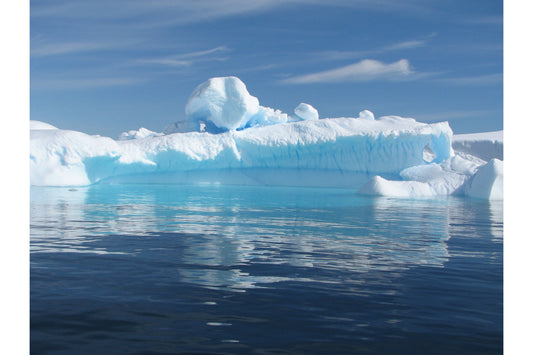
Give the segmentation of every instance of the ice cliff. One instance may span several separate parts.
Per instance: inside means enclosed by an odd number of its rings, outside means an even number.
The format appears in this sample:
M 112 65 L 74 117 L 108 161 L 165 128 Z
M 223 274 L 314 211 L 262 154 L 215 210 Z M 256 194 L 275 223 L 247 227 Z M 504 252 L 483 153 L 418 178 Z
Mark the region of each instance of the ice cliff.
M 298 176 L 326 174 L 320 185 L 336 186 L 336 179 L 347 181 L 355 173 L 367 176 L 365 184 L 353 181 L 352 186 L 364 194 L 404 197 L 424 197 L 440 195 L 459 194 L 483 198 L 500 198 L 501 161 L 487 161 L 467 153 L 456 155 L 452 146 L 453 134 L 447 122 L 427 124 L 396 116 L 374 117 L 372 112 L 364 110 L 355 118 L 319 118 L 318 111 L 309 104 L 300 103 L 291 114 L 259 105 L 259 100 L 249 94 L 243 82 L 234 77 L 210 79 L 195 89 L 186 106 L 186 119 L 167 127 L 162 134 L 142 128 L 124 133 L 116 140 L 107 137 L 91 136 L 80 132 L 58 129 L 44 122 L 31 121 L 30 145 L 31 184 L 51 186 L 87 185 L 102 182 L 194 182 L 195 177 L 208 172 L 217 172 L 213 179 L 222 174 L 233 177 L 253 172 L 265 176 L 275 176 L 277 181 L 298 185 Z M 233 183 L 242 183 L 243 179 L 234 179 Z

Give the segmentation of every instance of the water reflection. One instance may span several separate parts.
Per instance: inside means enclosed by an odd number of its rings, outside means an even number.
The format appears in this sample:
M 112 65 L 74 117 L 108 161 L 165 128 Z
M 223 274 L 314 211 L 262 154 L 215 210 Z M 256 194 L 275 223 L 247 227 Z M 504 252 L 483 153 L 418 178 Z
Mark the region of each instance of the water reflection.
M 426 200 L 419 201 L 361 197 L 350 190 L 252 187 L 136 185 L 98 185 L 86 188 L 31 188 L 31 253 L 62 253 L 67 252 L 128 255 L 141 263 L 156 260 L 165 260 L 174 262 L 178 280 L 207 287 L 241 290 L 282 282 L 344 283 L 347 277 L 352 283 L 365 282 L 361 275 L 371 272 L 386 272 L 387 277 L 393 278 L 414 267 L 442 267 L 449 259 L 448 242 L 451 235 L 486 236 L 488 232 L 496 242 L 502 238 L 502 205 L 460 199 Z M 330 279 L 328 270 L 342 271 L 343 279 Z

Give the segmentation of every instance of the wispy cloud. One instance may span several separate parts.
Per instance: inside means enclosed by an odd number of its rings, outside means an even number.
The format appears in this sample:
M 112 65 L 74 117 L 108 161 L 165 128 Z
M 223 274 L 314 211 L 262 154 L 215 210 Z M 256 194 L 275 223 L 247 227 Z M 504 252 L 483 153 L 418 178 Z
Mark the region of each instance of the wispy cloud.
M 436 34 L 432 34 L 423 39 L 416 39 L 398 42 L 383 46 L 365 50 L 345 51 L 336 50 L 332 51 L 323 51 L 312 54 L 316 59 L 323 60 L 344 60 L 367 57 L 390 52 L 402 50 L 418 48 L 426 46 L 428 42 L 428 38 L 434 37 Z
M 407 49 L 422 47 L 426 45 L 427 41 L 423 40 L 409 40 L 411 41 L 406 41 L 397 43 L 392 45 L 386 46 L 381 49 L 384 51 L 389 51 Z
M 403 80 L 411 78 L 415 73 L 411 70 L 410 65 L 408 60 L 404 59 L 388 64 L 375 60 L 366 59 L 357 63 L 329 70 L 284 79 L 282 82 L 288 84 L 330 83 L 381 80 Z
M 137 60 L 137 63 L 144 64 L 151 64 L 168 66 L 175 67 L 180 67 L 189 66 L 193 63 L 192 62 L 187 60 L 182 60 L 174 59 L 166 57 L 166 58 L 141 59 Z
M 150 64 L 177 67 L 183 67 L 190 66 L 197 62 L 214 61 L 223 61 L 227 59 L 227 57 L 221 55 L 230 51 L 229 47 L 223 46 L 219 46 L 214 48 L 206 50 L 178 54 L 155 58 L 145 58 L 135 61 L 140 64 Z
M 438 81 L 449 84 L 458 85 L 479 85 L 498 84 L 503 81 L 503 74 L 499 73 L 495 73 L 497 74 L 492 74 L 476 76 L 464 77 L 446 78 L 438 79 Z
M 31 16 L 38 18 L 46 17 L 67 18 L 81 18 L 85 19 L 96 18 L 100 19 L 119 18 L 137 18 L 141 16 L 160 19 L 159 25 L 192 23 L 224 17 L 269 11 L 285 6 L 300 5 L 311 6 L 315 5 L 322 6 L 355 8 L 383 12 L 394 12 L 403 11 L 409 13 L 424 13 L 431 9 L 427 3 L 419 0 L 332 0 L 328 1 L 318 0 L 228 0 L 223 1 L 215 0 L 180 1 L 172 0 L 116 0 L 112 1 L 104 0 L 57 0 L 53 4 L 35 2 L 32 6 Z
M 39 44 L 32 46 L 31 52 L 31 56 L 42 56 L 59 55 L 75 53 L 91 51 L 113 48 L 110 42 L 64 42 L 62 43 L 51 43 L 40 45 Z

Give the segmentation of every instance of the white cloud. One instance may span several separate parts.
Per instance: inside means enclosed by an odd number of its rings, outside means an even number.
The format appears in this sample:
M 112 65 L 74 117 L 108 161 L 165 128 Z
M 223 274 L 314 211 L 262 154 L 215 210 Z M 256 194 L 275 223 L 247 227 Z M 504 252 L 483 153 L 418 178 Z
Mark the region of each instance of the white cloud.
M 139 16 L 150 18 L 153 25 L 185 24 L 231 16 L 270 11 L 285 6 L 297 5 L 306 6 L 314 5 L 323 6 L 356 8 L 384 12 L 394 12 L 403 11 L 411 13 L 421 12 L 425 14 L 428 10 L 427 4 L 418 0 L 331 0 L 327 1 L 319 0 L 229 0 L 202 0 L 188 1 L 166 0 L 116 0 L 112 1 L 104 0 L 57 0 L 53 4 L 35 2 L 32 6 L 31 16 L 37 18 L 47 17 L 64 18 L 102 19 L 117 18 L 139 18 Z
M 428 41 L 425 39 L 414 39 L 391 44 L 367 50 L 345 51 L 333 50 L 335 51 L 323 51 L 312 54 L 318 59 L 321 60 L 343 60 L 359 58 L 372 56 L 378 54 L 401 50 L 417 48 L 426 46 Z M 432 38 L 437 34 L 431 34 L 425 38 Z
M 153 64 L 169 66 L 178 67 L 189 66 L 193 63 L 192 62 L 187 60 L 180 60 L 169 58 L 155 58 L 151 59 L 141 59 L 137 61 L 138 63 L 145 64 Z
M 293 84 L 323 83 L 350 82 L 378 80 L 396 80 L 407 79 L 415 73 L 410 69 L 409 60 L 403 59 L 393 63 L 386 64 L 376 60 L 365 59 L 360 62 L 338 68 L 294 77 L 283 80 L 284 83 Z
M 190 66 L 197 62 L 214 61 L 220 61 L 225 60 L 228 58 L 219 55 L 230 51 L 226 46 L 220 46 L 211 49 L 186 53 L 182 53 L 158 58 L 151 58 L 141 59 L 137 60 L 137 63 L 144 64 L 152 64 L 168 66 L 175 67 L 181 67 Z
M 424 40 L 409 40 L 411 41 L 406 41 L 397 43 L 392 45 L 383 47 L 381 51 L 391 51 L 395 50 L 408 49 L 422 47 L 426 45 L 426 41 Z
M 176 58 L 183 58 L 181 59 L 192 58 L 203 57 L 209 55 L 217 53 L 223 53 L 229 51 L 229 48 L 225 46 L 219 46 L 214 48 L 202 51 L 198 51 L 194 52 L 179 54 L 173 57 Z

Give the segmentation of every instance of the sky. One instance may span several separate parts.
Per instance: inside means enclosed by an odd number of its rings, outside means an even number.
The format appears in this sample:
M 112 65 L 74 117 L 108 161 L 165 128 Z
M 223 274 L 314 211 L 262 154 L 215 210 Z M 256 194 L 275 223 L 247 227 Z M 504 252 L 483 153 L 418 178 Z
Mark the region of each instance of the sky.
M 422 122 L 448 121 L 455 133 L 485 132 L 503 129 L 503 2 L 491 0 L 209 0 L 182 1 L 177 0 L 30 0 L 30 117 L 59 127 L 116 138 L 122 132 L 142 127 L 159 132 L 172 123 L 184 119 L 185 104 L 195 87 L 211 77 L 236 75 L 245 83 L 250 93 L 258 98 L 261 105 L 278 109 L 290 114 L 300 102 L 310 103 L 319 111 L 321 117 L 356 117 L 364 108 L 373 111 L 375 116 L 396 115 L 414 118 Z

